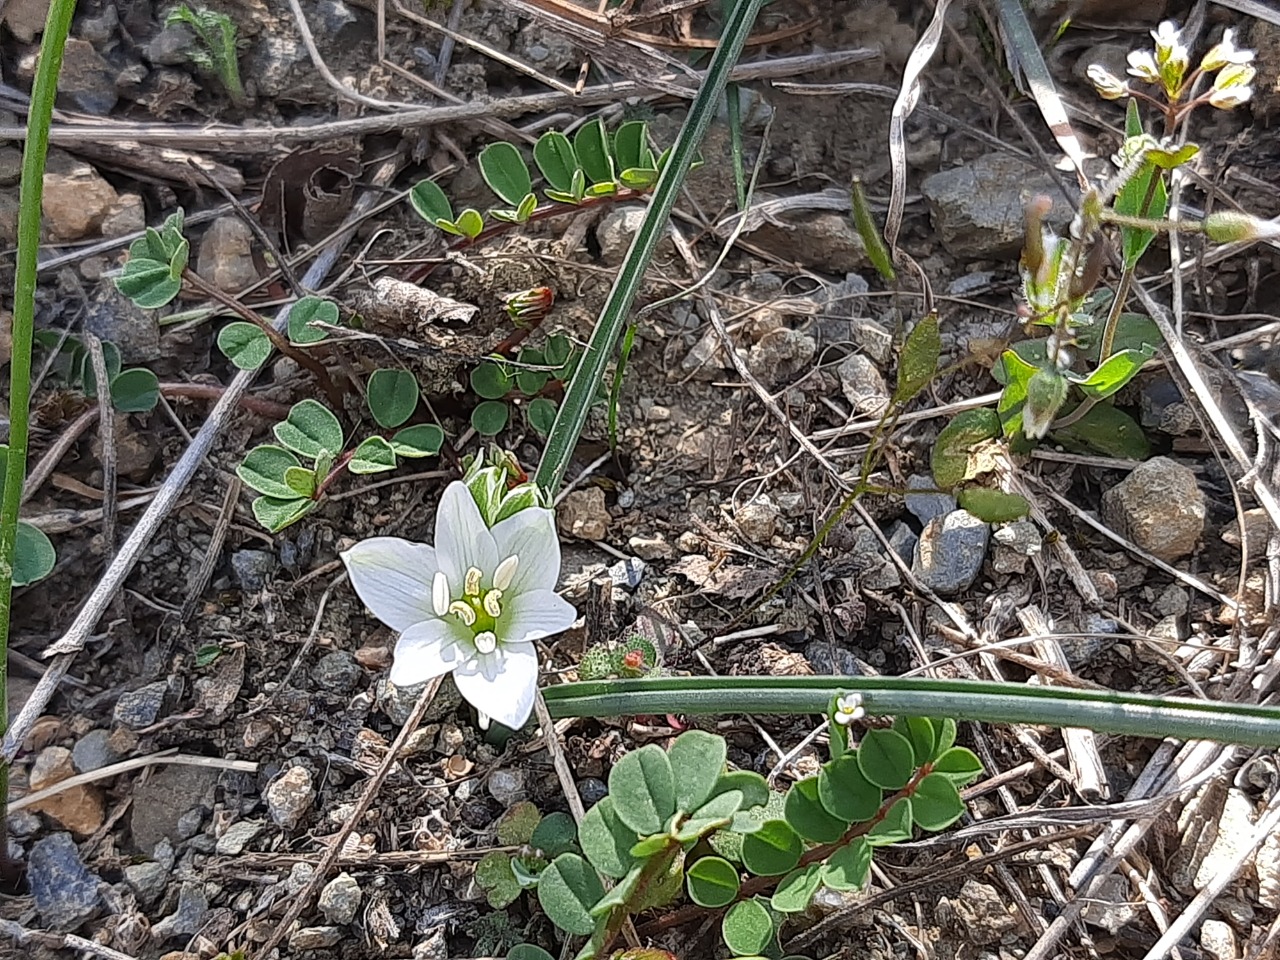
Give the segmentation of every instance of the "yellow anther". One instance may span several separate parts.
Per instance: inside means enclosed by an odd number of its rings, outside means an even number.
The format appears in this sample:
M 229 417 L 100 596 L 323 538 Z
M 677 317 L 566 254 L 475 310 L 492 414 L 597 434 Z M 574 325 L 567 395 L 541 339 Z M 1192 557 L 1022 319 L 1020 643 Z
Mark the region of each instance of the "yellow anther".
M 470 627 L 475 624 L 477 617 L 475 610 L 467 603 L 460 601 L 453 601 L 448 608 L 448 612 L 453 614 L 459 618 L 466 626 Z
M 475 596 L 479 595 L 482 578 L 482 571 L 476 567 L 472 567 L 467 570 L 464 581 L 464 595 L 469 596 Z
M 475 635 L 475 647 L 477 652 L 482 655 L 486 655 L 492 653 L 496 650 L 497 642 L 496 635 L 490 631 L 485 631 Z
M 501 607 L 499 602 L 504 592 L 499 589 L 492 589 L 485 594 L 482 603 L 483 608 L 490 617 L 497 618 L 501 615 Z

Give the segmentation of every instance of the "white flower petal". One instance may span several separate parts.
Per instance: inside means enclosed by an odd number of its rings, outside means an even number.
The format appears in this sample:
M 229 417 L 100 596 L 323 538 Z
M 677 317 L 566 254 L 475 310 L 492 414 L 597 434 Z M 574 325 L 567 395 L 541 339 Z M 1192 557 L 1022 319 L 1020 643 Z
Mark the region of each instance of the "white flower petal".
M 454 681 L 463 697 L 483 714 L 514 730 L 520 729 L 528 720 L 532 712 L 537 689 L 538 667 L 536 652 L 531 643 L 504 643 L 498 650 L 488 656 L 474 657 L 454 670 Z
M 390 678 L 391 682 L 400 687 L 414 685 L 455 670 L 466 658 L 469 652 L 465 640 L 470 634 L 449 621 L 433 619 L 414 624 L 402 632 L 396 644 Z
M 360 542 L 341 555 L 354 588 L 361 599 L 376 617 L 394 630 L 401 631 L 418 622 L 435 618 L 432 606 L 432 582 L 438 567 L 436 550 L 430 546 L 391 537 L 375 537 Z
M 498 633 L 504 644 L 532 641 L 557 634 L 569 628 L 578 617 L 573 606 L 550 590 L 531 590 L 503 601 L 503 614 L 498 623 Z
M 441 498 L 436 516 L 435 543 L 439 568 L 444 571 L 454 592 L 460 593 L 467 571 L 473 567 L 481 570 L 486 577 L 491 575 L 499 560 L 493 537 L 483 519 L 472 495 L 465 484 L 459 480 L 449 484 Z
M 503 560 L 512 555 L 519 556 L 519 564 L 510 585 L 504 589 L 509 595 L 522 593 L 531 590 L 550 590 L 555 587 L 561 568 L 560 545 L 551 510 L 531 507 L 522 510 L 495 525 L 491 532 L 496 543 L 499 560 Z

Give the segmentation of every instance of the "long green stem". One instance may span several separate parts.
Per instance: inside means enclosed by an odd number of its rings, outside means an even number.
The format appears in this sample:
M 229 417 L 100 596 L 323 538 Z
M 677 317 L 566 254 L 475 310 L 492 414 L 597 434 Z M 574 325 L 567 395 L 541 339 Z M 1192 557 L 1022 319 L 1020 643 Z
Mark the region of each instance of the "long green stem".
M 18 515 L 24 488 L 28 447 L 28 421 L 31 386 L 31 359 L 38 252 L 40 237 L 43 182 L 50 125 L 65 44 L 75 9 L 75 0 L 53 0 L 49 8 L 28 111 L 28 131 L 22 164 L 14 302 L 13 306 L 10 367 L 9 450 L 5 473 L 3 501 L 0 505 L 0 737 L 7 731 L 8 717 L 7 685 L 7 657 L 11 618 L 12 582 Z M 0 760 L 0 858 L 4 857 L 8 793 L 8 764 Z
M 623 329 L 653 253 L 666 228 L 673 205 L 716 110 L 718 103 L 764 0 L 736 0 L 700 90 L 694 100 L 653 192 L 652 201 L 607 299 L 580 364 L 569 385 L 552 428 L 535 479 L 540 488 L 552 495 L 558 491 L 618 338 Z
M 824 714 L 834 693 L 859 691 L 868 714 L 918 716 L 1001 723 L 1030 723 L 1060 727 L 1074 727 L 1127 736 L 1217 741 L 1254 746 L 1280 747 L 1280 708 L 1127 693 L 1051 688 L 989 682 L 919 678 L 830 676 L 826 677 L 668 677 L 571 683 L 550 687 L 542 691 L 552 717 L 687 714 Z

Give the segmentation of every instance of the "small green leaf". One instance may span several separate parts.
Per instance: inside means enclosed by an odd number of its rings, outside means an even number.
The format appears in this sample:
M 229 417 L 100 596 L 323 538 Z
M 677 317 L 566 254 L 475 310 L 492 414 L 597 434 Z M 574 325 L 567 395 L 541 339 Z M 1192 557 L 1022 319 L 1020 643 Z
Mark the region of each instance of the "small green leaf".
M 635 860 L 629 852 L 637 840 L 637 833 L 618 818 L 612 797 L 606 796 L 587 811 L 579 828 L 579 839 L 583 852 L 597 870 L 607 876 L 615 879 L 623 877 L 634 866 Z
M 518 370 L 515 376 L 516 387 L 524 394 L 531 397 L 536 395 L 547 383 L 550 375 L 546 371 L 536 370 Z
M 477 863 L 474 876 L 477 885 L 485 891 L 487 901 L 492 908 L 499 910 L 503 909 L 518 899 L 522 891 L 521 885 L 515 875 L 511 855 L 495 851 L 489 853 Z
M 934 771 L 922 778 L 912 796 L 912 819 L 924 830 L 939 831 L 953 823 L 963 815 L 965 808 L 956 787 L 950 778 Z
M 844 892 L 860 889 L 865 883 L 868 877 L 873 855 L 873 850 L 864 837 L 859 837 L 834 852 L 823 864 L 821 874 L 821 883 L 833 890 Z
M 744 866 L 753 873 L 762 876 L 781 876 L 794 868 L 803 852 L 803 841 L 786 820 L 770 820 L 765 822 L 759 830 L 744 837 L 742 843 L 742 857 Z
M 115 375 L 111 380 L 110 391 L 113 408 L 125 413 L 143 413 L 154 409 L 159 401 L 160 391 L 158 378 L 151 370 L 144 368 L 129 368 Z
M 367 403 L 376 422 L 385 429 L 394 429 L 409 419 L 416 409 L 419 398 L 419 390 L 416 378 L 408 370 L 393 368 L 376 369 L 370 376 L 367 385 Z
M 224 649 L 219 645 L 214 643 L 201 646 L 196 652 L 194 661 L 197 668 L 202 669 L 211 665 L 222 655 Z
M 1044 437 L 1068 396 L 1069 385 L 1068 380 L 1054 369 L 1045 368 L 1037 371 L 1027 383 L 1025 403 L 1022 410 L 1023 431 L 1030 440 Z
M 235 321 L 224 326 L 218 335 L 217 342 L 219 349 L 237 367 L 244 370 L 256 370 L 272 353 L 272 345 L 266 334 L 255 324 L 242 321 Z
M 892 729 L 907 739 L 911 746 L 914 758 L 926 758 L 932 756 L 935 746 L 935 731 L 929 720 L 922 717 L 896 717 Z
M 543 817 L 535 803 L 526 800 L 517 802 L 498 818 L 496 829 L 498 843 L 505 846 L 516 846 L 528 844 Z
M 334 453 L 342 450 L 344 442 L 343 430 L 337 418 L 324 405 L 313 399 L 305 399 L 293 405 L 286 420 L 274 426 L 273 431 L 278 441 L 284 446 L 302 456 L 314 459 L 323 451 Z
M 642 837 L 662 832 L 665 822 L 676 812 L 676 792 L 671 762 L 659 746 L 650 744 L 625 755 L 611 769 L 608 782 L 609 792 L 619 819 Z
M 933 762 L 933 772 L 946 777 L 958 785 L 966 785 L 982 773 L 982 764 L 973 752 L 963 747 L 950 747 Z
M 957 732 L 956 720 L 949 718 L 942 719 L 930 719 L 935 729 L 936 741 L 934 753 L 930 760 L 935 761 L 949 751 L 955 743 Z
M 998 414 L 989 408 L 980 408 L 960 412 L 939 432 L 931 454 L 931 469 L 935 481 L 940 489 L 950 490 L 969 478 L 970 452 L 980 443 L 1000 436 L 1001 426 Z
M 168 261 L 131 257 L 114 282 L 118 290 L 142 309 L 155 309 L 166 305 L 176 297 L 182 286 L 181 280 L 172 277 Z
M 679 841 L 683 843 L 695 840 L 714 830 L 729 826 L 742 806 L 742 795 L 737 791 L 729 791 L 714 796 L 690 814 L 688 819 L 681 824 L 676 836 Z
M 389 442 L 380 436 L 375 435 L 367 438 L 357 446 L 347 464 L 347 468 L 350 473 L 358 475 L 365 475 L 388 471 L 396 468 L 397 462 L 395 451 Z
M 632 846 L 629 852 L 632 857 L 638 860 L 645 860 L 666 849 L 671 841 L 667 833 L 658 833 L 640 840 Z
M 180 282 L 183 273 L 187 266 L 190 248 L 189 243 L 186 239 L 182 239 L 172 253 L 169 262 L 169 272 L 171 281 Z
M 547 951 L 535 945 L 526 943 L 515 945 L 507 955 L 506 960 L 556 960 Z
M 912 800 L 904 797 L 894 803 L 883 820 L 874 826 L 864 837 L 871 846 L 885 846 L 909 840 L 912 834 Z
M 556 334 L 548 337 L 543 349 L 543 357 L 546 364 L 552 366 L 561 366 L 568 361 L 573 351 L 573 344 L 568 338 L 560 334 Z
M 1060 441 L 1073 440 L 1105 455 L 1121 459 L 1144 460 L 1151 454 L 1150 445 L 1140 426 L 1127 414 L 1106 403 L 1102 403 L 1093 407 L 1079 420 L 1064 429 L 1055 431 L 1054 437 Z
M 521 223 L 528 222 L 536 211 L 538 202 L 536 195 L 532 193 L 528 193 L 521 201 L 516 208 L 516 222 Z
M 418 424 L 401 429 L 393 435 L 390 442 L 393 449 L 398 456 L 409 458 L 422 458 L 438 455 L 445 438 L 444 432 L 437 424 Z
M 542 818 L 533 832 L 529 841 L 532 846 L 543 852 L 547 859 L 551 859 L 574 848 L 577 840 L 577 827 L 572 817 L 565 812 L 553 812 Z
M 1148 350 L 1125 349 L 1115 353 L 1089 375 L 1087 379 L 1075 383 L 1087 396 L 1097 400 L 1105 399 L 1118 391 L 1128 383 L 1138 374 L 1142 367 L 1154 354 L 1154 347 Z
M 279 498 L 267 496 L 259 496 L 253 501 L 252 508 L 255 518 L 264 528 L 273 533 L 278 532 L 300 519 L 315 507 L 316 501 L 304 498 Z
M 575 151 L 567 137 L 559 131 L 549 131 L 541 136 L 535 144 L 533 151 L 535 163 L 551 188 L 562 193 L 572 193 L 574 173 L 580 169 Z
M 298 467 L 302 465 L 293 453 L 282 447 L 264 443 L 250 450 L 236 470 L 237 475 L 250 488 L 269 497 L 286 500 L 295 499 L 297 495 L 285 482 L 286 471 L 292 467 Z
M 613 136 L 613 148 L 614 170 L 621 171 L 636 168 L 652 168 L 654 164 L 653 155 L 647 144 L 647 123 L 643 121 L 628 121 L 619 127 Z
M 474 239 L 482 233 L 484 228 L 483 218 L 478 211 L 468 208 L 461 213 L 456 222 L 457 229 L 469 239 Z
M 818 796 L 824 808 L 833 816 L 850 823 L 868 821 L 878 813 L 882 799 L 882 791 L 880 787 L 870 782 L 863 773 L 859 764 L 856 750 L 852 750 L 822 766 L 818 779 Z
M 481 436 L 493 437 L 500 433 L 507 423 L 509 412 L 507 404 L 498 400 L 485 400 L 476 406 L 471 415 L 471 424 Z
M 910 742 L 900 734 L 892 730 L 874 729 L 866 733 L 856 754 L 861 771 L 870 782 L 886 790 L 899 790 L 909 782 L 915 770 L 915 758 Z
M 755 899 L 742 901 L 733 905 L 723 918 L 721 928 L 724 942 L 737 957 L 752 957 L 762 955 L 774 939 L 774 929 L 772 920 L 767 909 Z
M 763 806 L 769 801 L 770 793 L 767 782 L 763 776 L 752 771 L 739 770 L 725 773 L 718 778 L 712 790 L 712 796 L 734 790 L 741 792 L 743 797 L 742 804 L 743 809 Z
M 107 374 L 108 383 L 121 371 L 121 357 L 118 347 L 110 341 L 101 341 L 100 345 L 102 349 L 104 364 Z M 86 349 L 82 367 L 81 377 L 84 391 L 89 398 L 97 398 L 96 377 L 91 359 Z
M 671 744 L 667 754 L 674 781 L 675 810 L 688 814 L 702 806 L 712 794 L 713 788 L 724 770 L 727 753 L 727 744 L 724 738 L 699 730 L 689 730 L 679 735 Z
M 285 483 L 298 497 L 313 498 L 317 488 L 317 479 L 314 471 L 301 466 L 287 468 L 285 472 Z
M 650 168 L 638 167 L 622 170 L 618 175 L 618 180 L 624 186 L 637 191 L 646 190 L 656 182 L 660 174 L 658 170 Z
M 769 904 L 778 913 L 802 913 L 808 908 L 814 895 L 821 885 L 822 863 L 814 863 L 790 873 L 779 882 Z
M 298 300 L 290 309 L 287 325 L 288 338 L 293 343 L 299 345 L 312 345 L 326 341 L 331 337 L 326 331 L 310 326 L 311 322 L 320 322 L 333 326 L 338 324 L 340 319 L 338 305 L 332 301 L 313 296 L 307 296 Z
M 556 858 L 538 878 L 538 899 L 542 908 L 555 925 L 569 934 L 580 936 L 590 935 L 596 925 L 590 910 L 604 896 L 604 890 L 595 872 L 583 858 L 575 854 L 565 853 Z
M 575 134 L 573 143 L 576 156 L 583 171 L 592 184 L 612 184 L 614 172 L 603 124 L 601 120 L 596 119 L 580 127 Z
M 977 518 L 988 523 L 1004 523 L 1019 519 L 1029 515 L 1030 503 L 1023 496 L 985 487 L 967 487 L 959 493 L 957 500 L 959 506 Z
M 906 338 L 900 355 L 897 386 L 893 396 L 894 403 L 905 403 L 919 393 L 935 375 L 941 351 L 941 343 L 937 313 L 930 313 L 921 319 Z
M 737 895 L 740 883 L 737 869 L 725 859 L 718 857 L 710 856 L 698 859 L 686 869 L 686 883 L 690 899 L 700 906 L 711 909 L 722 907 L 732 902 Z
M 518 149 L 511 143 L 500 141 L 487 145 L 479 154 L 478 163 L 481 174 L 490 189 L 509 205 L 517 207 L 530 192 L 532 183 L 528 168 Z
M 419 215 L 428 222 L 437 225 L 440 220 L 450 221 L 454 219 L 452 205 L 440 186 L 432 180 L 424 180 L 414 185 L 409 194 L 410 204 Z
M 818 794 L 819 778 L 811 777 L 793 784 L 787 795 L 784 813 L 787 822 L 801 837 L 814 842 L 826 843 L 838 841 L 849 826 L 849 822 L 833 816 L 822 804 Z
M 12 586 L 17 587 L 27 586 L 48 576 L 52 571 L 56 562 L 56 552 L 51 542 L 44 532 L 24 521 L 19 520 L 17 524 L 12 569 Z
M 483 362 L 474 367 L 470 374 L 470 382 L 472 390 L 484 400 L 499 400 L 507 396 L 511 389 L 511 379 L 503 367 L 497 363 Z
M 1130 312 L 1122 312 L 1117 319 L 1116 328 L 1111 350 L 1117 353 L 1126 350 L 1151 351 L 1151 356 L 1164 342 L 1158 327 L 1148 315 Z M 1096 324 L 1083 328 L 1077 338 L 1087 358 L 1096 362 L 1098 356 L 1104 324 Z

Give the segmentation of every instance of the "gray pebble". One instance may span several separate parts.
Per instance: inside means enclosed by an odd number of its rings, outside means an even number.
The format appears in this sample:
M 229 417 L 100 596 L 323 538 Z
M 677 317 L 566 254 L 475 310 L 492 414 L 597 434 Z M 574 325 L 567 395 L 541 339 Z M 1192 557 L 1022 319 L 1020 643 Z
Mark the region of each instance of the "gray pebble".
M 134 729 L 141 729 L 153 724 L 158 716 L 169 685 L 164 681 L 157 681 L 132 691 L 128 691 L 121 695 L 115 706 L 113 716 L 115 722 Z
M 936 517 L 926 525 L 917 545 L 913 570 L 921 582 L 942 596 L 954 596 L 972 585 L 981 571 L 990 539 L 990 528 L 986 523 L 963 510 L 957 510 L 944 516 Z
M 520 770 L 513 768 L 499 768 L 489 777 L 488 788 L 490 795 L 502 805 L 509 807 L 526 797 L 525 779 L 524 775 Z
M 38 841 L 33 845 L 28 861 L 27 879 L 34 904 L 46 928 L 63 932 L 74 930 L 95 913 L 99 905 L 98 878 L 85 867 L 71 834 L 63 832 L 53 834 Z
M 74 746 L 72 752 L 73 766 L 78 773 L 84 773 L 105 767 L 120 759 L 120 755 L 111 745 L 109 731 L 101 729 L 94 729 L 85 734 Z
M 209 909 L 208 901 L 203 889 L 203 885 L 197 882 L 185 882 L 180 889 L 177 908 L 174 913 L 162 919 L 152 926 L 151 932 L 154 939 L 161 940 L 176 936 L 189 937 L 199 932 Z
M 593 777 L 580 780 L 578 786 L 578 792 L 584 804 L 589 807 L 594 805 L 608 795 L 608 788 L 604 781 Z
M 223 834 L 216 842 L 215 851 L 218 855 L 228 856 L 236 856 L 242 853 L 246 845 L 259 835 L 265 824 L 257 821 L 239 821 L 230 825 Z
M 245 549 L 231 553 L 231 565 L 233 578 L 243 591 L 253 593 L 260 591 L 267 583 L 277 564 L 277 559 L 273 554 L 265 551 Z
M 310 950 L 321 949 L 334 946 L 342 939 L 342 932 L 335 926 L 300 927 L 289 936 L 289 945 L 292 950 Z
M 354 919 L 362 899 L 362 891 L 357 881 L 347 873 L 343 872 L 336 876 L 324 886 L 318 900 L 319 908 L 329 923 L 340 926 L 350 924 Z
M 162 896 L 168 885 L 169 871 L 163 864 L 152 861 L 127 865 L 124 869 L 125 881 L 144 906 L 153 903 Z
M 312 777 L 305 767 L 295 766 L 285 771 L 268 786 L 265 794 L 269 811 L 273 821 L 282 827 L 289 828 L 295 827 L 310 809 L 315 793 L 312 783 Z
M 907 493 L 904 498 L 908 510 L 924 525 L 936 517 L 946 515 L 956 509 L 956 500 L 949 493 L 937 492 L 937 485 L 932 477 L 918 474 L 909 476 L 907 483 L 908 490 L 927 490 L 932 492 L 924 493 Z
M 333 651 L 321 658 L 311 669 L 311 677 L 319 688 L 341 695 L 349 694 L 360 682 L 363 672 L 350 653 L 343 651 Z

